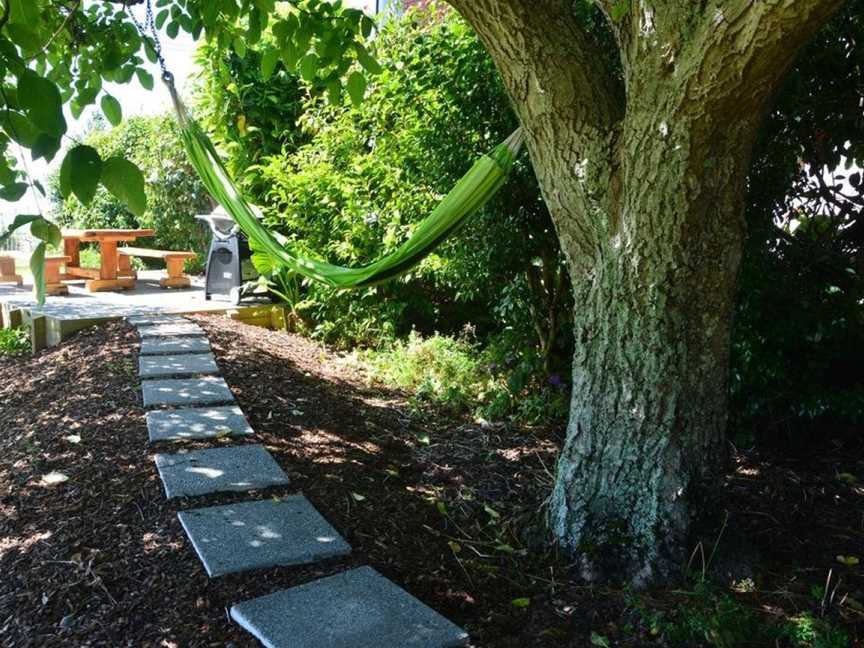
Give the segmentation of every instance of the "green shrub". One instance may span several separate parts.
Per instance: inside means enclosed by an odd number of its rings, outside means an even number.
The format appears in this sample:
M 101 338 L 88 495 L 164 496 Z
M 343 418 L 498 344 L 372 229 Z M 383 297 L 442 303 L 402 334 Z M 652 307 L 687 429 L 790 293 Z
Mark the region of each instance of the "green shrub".
M 498 338 L 485 348 L 471 339 L 472 331 L 467 330 L 458 338 L 436 335 L 425 338 L 413 331 L 406 340 L 397 341 L 385 350 L 363 352 L 358 355 L 376 380 L 408 391 L 417 405 L 432 405 L 454 413 L 469 413 L 488 420 L 511 419 L 531 424 L 563 419 L 567 412 L 567 393 L 565 381 L 554 376 L 543 381 L 530 359 L 520 359 L 505 349 L 504 338 Z
M 734 648 L 772 646 L 783 646 L 789 648 L 846 648 L 850 645 L 848 635 L 826 619 L 818 619 L 808 612 L 786 616 L 767 617 L 765 613 L 749 607 L 733 595 L 709 583 L 699 583 L 687 597 L 670 608 L 655 609 L 635 595 L 630 595 L 628 604 L 652 636 L 661 637 L 665 644 L 675 648 Z
M 0 328 L 0 356 L 16 356 L 25 354 L 31 351 L 31 347 L 30 338 L 28 333 L 24 328 L 19 327 L 15 328 Z

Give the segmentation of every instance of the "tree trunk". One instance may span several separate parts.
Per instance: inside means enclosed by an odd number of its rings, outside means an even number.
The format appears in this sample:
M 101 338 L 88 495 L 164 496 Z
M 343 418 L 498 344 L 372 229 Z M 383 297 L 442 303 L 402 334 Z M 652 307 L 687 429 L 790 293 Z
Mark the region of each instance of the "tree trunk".
M 555 0 L 450 0 L 477 31 L 495 61 L 526 132 L 530 155 L 569 266 L 574 294 L 575 351 L 570 419 L 549 512 L 550 525 L 561 546 L 577 555 L 585 577 L 624 579 L 639 585 L 668 579 L 684 567 L 691 521 L 717 487 L 724 468 L 729 341 L 736 283 L 743 238 L 743 195 L 750 152 L 770 96 L 797 51 L 842 2 L 838 0 L 730 0 L 721 6 L 690 2 L 666 3 L 656 11 L 643 0 L 631 0 L 625 17 L 610 22 L 606 42 L 591 19 L 574 15 L 572 3 Z M 604 51 L 614 40 L 618 58 L 603 56 Z M 597 0 L 604 11 L 621 3 Z

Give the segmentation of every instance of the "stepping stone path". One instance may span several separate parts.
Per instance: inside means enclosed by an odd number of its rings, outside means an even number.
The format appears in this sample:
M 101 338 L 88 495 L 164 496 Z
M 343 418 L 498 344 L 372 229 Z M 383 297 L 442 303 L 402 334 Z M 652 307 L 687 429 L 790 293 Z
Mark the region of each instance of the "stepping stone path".
M 288 477 L 265 448 L 260 445 L 244 445 L 192 451 L 173 454 L 156 454 L 155 462 L 168 498 L 200 496 L 220 492 L 253 490 L 288 485 Z
M 139 377 L 144 378 L 157 378 L 173 376 L 189 376 L 218 374 L 218 368 L 211 352 L 202 354 L 188 354 L 152 356 L 145 356 L 139 357 Z
M 144 407 L 181 406 L 195 406 L 228 403 L 234 400 L 233 394 L 222 377 L 209 376 L 200 378 L 147 380 L 142 385 Z
M 147 412 L 146 419 L 150 443 L 165 441 L 211 439 L 226 436 L 250 436 L 254 432 L 238 406 L 226 406 L 209 408 L 192 408 L 173 410 L 152 410 Z
M 273 566 L 303 564 L 349 554 L 352 549 L 304 496 L 291 496 L 280 500 L 261 500 L 223 506 L 218 506 L 179 512 L 179 518 L 210 577 Z
M 361 567 L 234 605 L 230 616 L 268 648 L 445 648 L 467 645 L 467 633 L 369 567 Z M 235 405 L 232 391 L 220 376 L 204 330 L 183 317 L 155 313 L 128 317 L 141 339 L 139 368 L 150 443 L 242 437 L 254 434 L 241 409 Z M 350 554 L 350 546 L 304 496 L 291 496 L 179 511 L 178 517 L 209 577 L 274 567 L 306 564 Z M 155 462 L 168 498 L 191 497 L 226 491 L 249 491 L 288 484 L 288 477 L 262 445 L 238 445 L 155 455 Z

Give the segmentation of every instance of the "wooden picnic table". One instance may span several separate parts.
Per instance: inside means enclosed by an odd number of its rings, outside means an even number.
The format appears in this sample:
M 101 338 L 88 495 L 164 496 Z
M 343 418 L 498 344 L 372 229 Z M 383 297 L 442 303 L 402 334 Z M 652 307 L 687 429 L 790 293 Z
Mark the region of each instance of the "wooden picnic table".
M 86 278 L 86 290 L 92 292 L 134 288 L 136 277 L 134 271 L 118 271 L 118 242 L 134 241 L 139 238 L 151 237 L 155 235 L 155 230 L 148 229 L 63 229 L 62 234 L 64 245 L 64 255 L 69 257 L 63 278 Z M 100 252 L 100 268 L 84 268 L 80 266 L 80 246 L 81 242 L 98 242 Z

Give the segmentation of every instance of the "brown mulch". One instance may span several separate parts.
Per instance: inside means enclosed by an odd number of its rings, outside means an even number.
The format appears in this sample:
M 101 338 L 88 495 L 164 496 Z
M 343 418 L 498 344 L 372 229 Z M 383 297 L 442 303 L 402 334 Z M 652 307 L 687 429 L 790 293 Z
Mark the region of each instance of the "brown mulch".
M 168 503 L 151 460 L 137 380 L 136 334 L 120 322 L 85 331 L 66 343 L 30 358 L 0 359 L 0 646 L 253 646 L 257 644 L 227 618 L 227 609 L 235 603 L 365 563 L 370 565 L 470 632 L 473 646 L 587 646 L 593 630 L 621 646 L 666 645 L 631 610 L 623 591 L 581 586 L 570 577 L 567 562 L 548 548 L 542 512 L 563 430 L 558 427 L 497 426 L 415 412 L 401 394 L 376 387 L 347 359 L 301 337 L 242 325 L 223 318 L 199 318 L 208 332 L 221 369 L 257 434 L 250 442 L 263 443 L 292 478 L 289 488 Z M 767 615 L 819 609 L 810 590 L 831 574 L 838 592 L 829 612 L 860 634 L 861 618 L 838 602 L 844 596 L 863 601 L 860 568 L 838 564 L 836 555 L 864 556 L 863 487 L 837 474 L 864 476 L 861 454 L 838 447 L 805 464 L 742 454 L 729 480 L 728 502 L 736 527 L 750 538 L 765 565 L 757 578 L 760 594 L 740 596 Z M 288 493 L 303 492 L 354 548 L 352 557 L 306 567 L 278 568 L 209 580 L 175 518 L 178 509 Z M 646 598 L 661 607 L 677 600 L 675 592 L 656 592 Z

